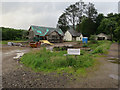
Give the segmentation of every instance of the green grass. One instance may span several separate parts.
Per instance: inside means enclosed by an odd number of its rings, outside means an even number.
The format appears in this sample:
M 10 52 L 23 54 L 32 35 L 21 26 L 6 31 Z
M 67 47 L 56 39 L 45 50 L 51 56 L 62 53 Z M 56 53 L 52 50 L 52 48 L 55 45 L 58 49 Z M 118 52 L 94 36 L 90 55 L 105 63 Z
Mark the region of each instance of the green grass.
M 23 42 L 27 40 L 8 40 L 6 41 L 0 41 L 0 44 L 8 44 L 6 43 L 11 42 L 18 43 Z
M 91 65 L 95 62 L 94 61 L 88 54 L 79 56 L 78 55 L 76 59 L 74 56 L 67 56 L 67 57 L 63 55 L 67 53 L 66 51 L 54 52 L 47 51 L 44 47 L 43 49 L 42 49 L 39 51 L 34 52 L 30 52 L 24 55 L 21 59 L 21 63 L 22 63 L 31 68 L 35 70 L 36 71 L 48 71 L 46 72 L 55 71 L 61 71 L 59 70 L 67 71 L 65 70 L 71 71 L 71 70 L 75 72 L 76 71 L 79 69 L 88 68 L 89 66 L 93 66 Z
M 88 47 L 88 45 L 87 44 L 83 44 L 82 47 Z
M 92 54 L 106 54 L 107 53 L 109 48 L 111 47 L 109 46 L 113 43 L 110 41 L 99 41 L 97 42 L 99 43 L 95 44 L 89 46 L 93 49 Z
M 76 57 L 76 59 L 74 55 L 64 56 L 64 54 L 67 54 L 67 51 L 57 51 L 49 52 L 51 51 L 44 49 L 46 48 L 41 48 L 41 50 L 36 51 L 32 51 L 24 55 L 21 59 L 21 63 L 22 63 L 26 66 L 31 68 L 35 71 L 37 72 L 41 71 L 46 72 L 54 72 L 54 71 L 58 73 L 64 73 L 62 72 L 76 74 L 80 74 L 80 73 L 85 75 L 86 73 L 86 69 L 90 67 L 94 66 L 95 62 L 96 62 L 95 59 L 97 56 L 98 58 L 100 53 L 105 53 L 109 48 L 111 44 L 111 42 L 109 41 L 100 41 L 96 44 L 92 44 L 88 43 L 88 47 L 89 47 L 94 51 L 90 52 L 92 51 L 88 52 L 90 51 L 81 50 L 81 55 Z

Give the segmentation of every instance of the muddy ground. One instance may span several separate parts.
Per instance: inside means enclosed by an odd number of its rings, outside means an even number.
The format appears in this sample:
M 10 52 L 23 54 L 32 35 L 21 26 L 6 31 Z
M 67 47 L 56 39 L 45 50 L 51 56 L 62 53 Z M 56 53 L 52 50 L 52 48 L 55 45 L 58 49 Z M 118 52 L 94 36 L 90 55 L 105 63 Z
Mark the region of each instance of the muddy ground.
M 15 57 L 17 52 L 22 52 L 26 53 L 32 50 L 32 49 L 28 47 L 23 47 L 13 46 L 11 47 L 7 46 L 7 45 L 2 47 L 2 87 L 7 88 L 118 88 L 118 64 L 109 62 L 108 59 L 110 57 L 118 57 L 118 46 L 115 42 L 111 47 L 107 56 L 106 54 L 106 57 L 101 57 L 96 60 L 100 63 L 95 67 L 95 70 L 90 70 L 88 69 L 89 72 L 86 77 L 73 77 L 72 76 L 73 75 L 67 75 L 65 74 L 59 75 L 55 73 L 56 72 L 47 74 L 41 72 L 37 73 L 33 71 L 21 64 L 14 60 L 13 59 L 14 55 Z M 71 76 L 73 78 L 71 80 Z M 75 44 L 73 43 L 72 43 L 70 44 Z

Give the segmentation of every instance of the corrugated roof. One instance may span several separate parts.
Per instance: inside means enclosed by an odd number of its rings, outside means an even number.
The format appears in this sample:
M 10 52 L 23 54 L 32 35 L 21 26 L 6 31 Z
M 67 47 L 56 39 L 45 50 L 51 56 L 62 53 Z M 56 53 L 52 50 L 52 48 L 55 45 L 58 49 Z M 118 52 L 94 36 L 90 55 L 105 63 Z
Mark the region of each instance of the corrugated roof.
M 80 33 L 79 33 L 71 28 L 68 30 L 72 36 L 80 36 L 82 34 Z
M 32 26 L 34 25 L 30 26 L 30 28 L 34 31 L 35 35 L 43 36 L 48 35 L 52 32 L 54 31 L 58 32 L 62 37 L 64 34 L 61 29 L 57 28 L 46 27 L 40 26 Z

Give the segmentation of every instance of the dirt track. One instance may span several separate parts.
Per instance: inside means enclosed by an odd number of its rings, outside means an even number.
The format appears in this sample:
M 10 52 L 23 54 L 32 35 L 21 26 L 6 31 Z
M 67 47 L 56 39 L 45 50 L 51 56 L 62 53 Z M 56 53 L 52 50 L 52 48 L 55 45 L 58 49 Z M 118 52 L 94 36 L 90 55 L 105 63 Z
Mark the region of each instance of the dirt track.
M 10 47 L 6 46 L 2 48 L 3 64 L 2 62 L 3 67 L 2 69 L 3 77 L 2 75 L 3 80 L 2 85 L 3 83 L 3 87 L 8 88 L 8 87 L 15 88 L 24 88 L 22 87 L 29 88 L 63 88 L 67 87 L 68 88 L 117 88 L 118 86 L 118 64 L 115 64 L 107 61 L 107 58 L 112 56 L 117 57 L 118 57 L 118 45 L 113 43 L 109 51 L 109 54 L 105 57 L 98 58 L 98 60 L 100 63 L 100 64 L 94 72 L 89 72 L 89 74 L 85 77 L 80 77 L 77 80 L 73 78 L 72 82 L 69 77 L 71 77 L 71 74 L 68 78 L 67 75 L 56 75 L 55 73 L 45 74 L 41 72 L 40 73 L 36 73 L 27 68 L 13 60 L 13 57 L 16 56 L 16 52 L 20 52 L 20 51 L 24 52 L 28 52 L 32 49 L 27 48 L 15 47 Z
M 80 88 L 78 87 L 85 88 L 118 88 L 118 64 L 115 64 L 108 61 L 108 58 L 111 57 L 118 57 L 118 45 L 116 44 L 112 44 L 110 49 L 108 55 L 105 56 L 107 57 L 102 57 L 97 59 L 100 65 L 97 67 L 96 66 L 96 71 L 88 73 L 88 75 L 84 78 L 80 78 L 79 80 L 81 81 L 76 81 L 76 83 L 74 82 L 75 83 L 70 86 L 73 87 Z

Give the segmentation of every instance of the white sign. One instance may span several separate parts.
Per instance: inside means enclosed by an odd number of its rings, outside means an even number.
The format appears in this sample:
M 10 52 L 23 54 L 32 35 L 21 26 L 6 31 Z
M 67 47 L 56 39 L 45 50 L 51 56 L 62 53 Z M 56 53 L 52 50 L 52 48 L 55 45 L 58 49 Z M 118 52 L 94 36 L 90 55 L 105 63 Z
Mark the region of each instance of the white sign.
M 80 55 L 80 49 L 67 49 L 67 54 L 72 55 Z

